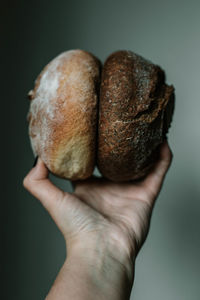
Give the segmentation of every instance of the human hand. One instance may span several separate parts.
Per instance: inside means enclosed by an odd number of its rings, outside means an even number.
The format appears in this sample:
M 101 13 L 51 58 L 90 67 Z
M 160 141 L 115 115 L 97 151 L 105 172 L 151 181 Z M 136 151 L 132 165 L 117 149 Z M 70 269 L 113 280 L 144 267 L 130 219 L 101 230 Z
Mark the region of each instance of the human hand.
M 76 253 L 87 260 L 88 255 L 91 263 L 91 256 L 95 261 L 97 252 L 108 256 L 124 270 L 131 281 L 133 278 L 133 267 L 136 256 L 144 241 L 148 233 L 151 215 L 154 204 L 162 186 L 164 178 L 172 160 L 172 153 L 166 140 L 160 148 L 160 157 L 147 177 L 140 181 L 132 182 L 115 183 L 102 178 L 98 178 L 92 177 L 88 180 L 75 182 L 75 193 L 64 192 L 55 186 L 48 178 L 48 171 L 41 159 L 39 158 L 37 164 L 24 179 L 24 187 L 40 200 L 43 205 L 48 211 L 55 222 L 63 234 L 67 245 L 67 253 L 69 257 Z

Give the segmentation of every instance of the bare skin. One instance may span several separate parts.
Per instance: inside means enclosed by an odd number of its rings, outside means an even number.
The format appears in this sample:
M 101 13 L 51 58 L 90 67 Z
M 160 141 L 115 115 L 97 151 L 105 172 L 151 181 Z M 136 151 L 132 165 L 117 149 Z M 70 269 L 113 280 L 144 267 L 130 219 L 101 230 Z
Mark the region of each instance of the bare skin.
M 28 174 L 24 180 L 24 187 L 38 199 L 47 210 L 61 231 L 65 239 L 67 248 L 67 258 L 56 279 L 46 299 L 51 300 L 78 299 L 107 299 L 112 300 L 125 299 L 129 299 L 134 279 L 134 265 L 136 257 L 147 236 L 149 228 L 152 210 L 156 199 L 161 189 L 165 176 L 172 160 L 172 153 L 167 142 L 164 142 L 160 148 L 160 157 L 152 169 L 149 175 L 141 181 L 121 183 L 114 183 L 102 178 L 97 178 L 93 177 L 87 180 L 76 182 L 74 193 L 65 192 L 56 187 L 48 178 L 48 171 L 41 159 L 39 158 L 37 164 Z

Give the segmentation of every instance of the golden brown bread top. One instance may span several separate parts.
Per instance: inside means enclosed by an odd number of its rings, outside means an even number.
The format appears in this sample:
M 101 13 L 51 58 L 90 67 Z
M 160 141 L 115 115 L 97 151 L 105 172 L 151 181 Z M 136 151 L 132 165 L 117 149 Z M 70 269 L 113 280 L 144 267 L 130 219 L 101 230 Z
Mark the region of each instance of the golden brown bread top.
M 145 175 L 156 157 L 155 149 L 163 140 L 170 124 L 173 112 L 174 102 L 174 88 L 165 84 L 165 76 L 164 72 L 160 67 L 155 65 L 130 51 L 118 51 L 109 56 L 104 65 L 102 73 L 100 94 L 98 144 L 98 167 L 100 171 L 105 177 L 115 181 L 124 181 L 138 178 Z
M 33 150 L 35 155 L 39 155 L 51 171 L 58 176 L 73 179 L 83 179 L 88 177 L 92 174 L 95 162 L 96 133 L 97 113 L 97 92 L 99 84 L 100 70 L 100 64 L 99 60 L 89 53 L 82 50 L 71 50 L 61 54 L 48 64 L 37 78 L 34 90 L 29 93 L 31 100 L 30 108 L 28 116 L 29 124 L 29 133 Z

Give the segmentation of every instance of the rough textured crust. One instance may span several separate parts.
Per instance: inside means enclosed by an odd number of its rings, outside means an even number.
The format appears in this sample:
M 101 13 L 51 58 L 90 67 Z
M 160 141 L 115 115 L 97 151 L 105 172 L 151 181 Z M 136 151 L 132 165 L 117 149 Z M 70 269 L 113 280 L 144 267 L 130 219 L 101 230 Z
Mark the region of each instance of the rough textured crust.
M 129 51 L 118 51 L 109 56 L 104 65 L 102 73 L 100 92 L 98 139 L 98 148 L 97 161 L 98 167 L 103 176 L 114 181 L 126 181 L 140 178 L 146 175 L 156 158 L 158 145 L 164 140 L 171 122 L 174 109 L 174 88 L 165 84 L 165 75 L 163 70 L 158 66 Z
M 29 132 L 32 148 L 35 155 L 39 155 L 51 172 L 60 177 L 71 179 L 71 180 L 84 179 L 88 177 L 92 174 L 94 168 L 96 156 L 96 138 L 97 116 L 97 98 L 99 86 L 100 74 L 100 61 L 90 53 L 80 50 L 71 50 L 61 54 L 49 63 L 40 74 L 36 80 L 34 90 L 28 93 L 31 101 L 28 115 L 29 127 Z

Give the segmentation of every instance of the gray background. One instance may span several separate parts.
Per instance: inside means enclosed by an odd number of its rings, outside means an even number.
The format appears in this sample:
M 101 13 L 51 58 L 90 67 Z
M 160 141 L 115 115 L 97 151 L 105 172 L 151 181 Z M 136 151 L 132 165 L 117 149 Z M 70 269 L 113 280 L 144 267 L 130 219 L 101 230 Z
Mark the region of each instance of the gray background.
M 2 180 L 1 218 L 3 233 L 2 243 L 3 299 L 44 299 L 65 257 L 64 240 L 53 222 L 37 200 L 22 188 L 22 179 L 32 166 L 33 156 L 28 139 L 26 117 L 29 104 L 25 94 L 33 87 L 34 80 L 45 64 L 61 52 L 70 49 L 80 48 L 90 51 L 103 60 L 113 51 L 120 49 L 129 49 L 145 57 L 162 66 L 166 71 L 168 83 L 173 83 L 176 89 L 176 107 L 173 124 L 170 131 L 169 140 L 174 156 L 173 164 L 170 170 L 154 211 L 149 236 L 137 260 L 136 267 L 136 277 L 131 299 L 140 300 L 170 300 L 197 300 L 200 296 L 200 262 L 199 258 L 200 248 L 200 183 L 200 162 L 199 158 L 200 140 L 199 120 L 200 108 L 199 92 L 200 80 L 200 1 L 163 1 L 111 1 L 107 0 L 97 1 L 46 1 L 30 0 L 5 3 L 1 8 L 1 74 L 3 81 L 1 89 L 2 148 L 3 152 L 1 162 L 3 167 Z M 53 180 L 68 191 L 71 187 L 67 181 Z

